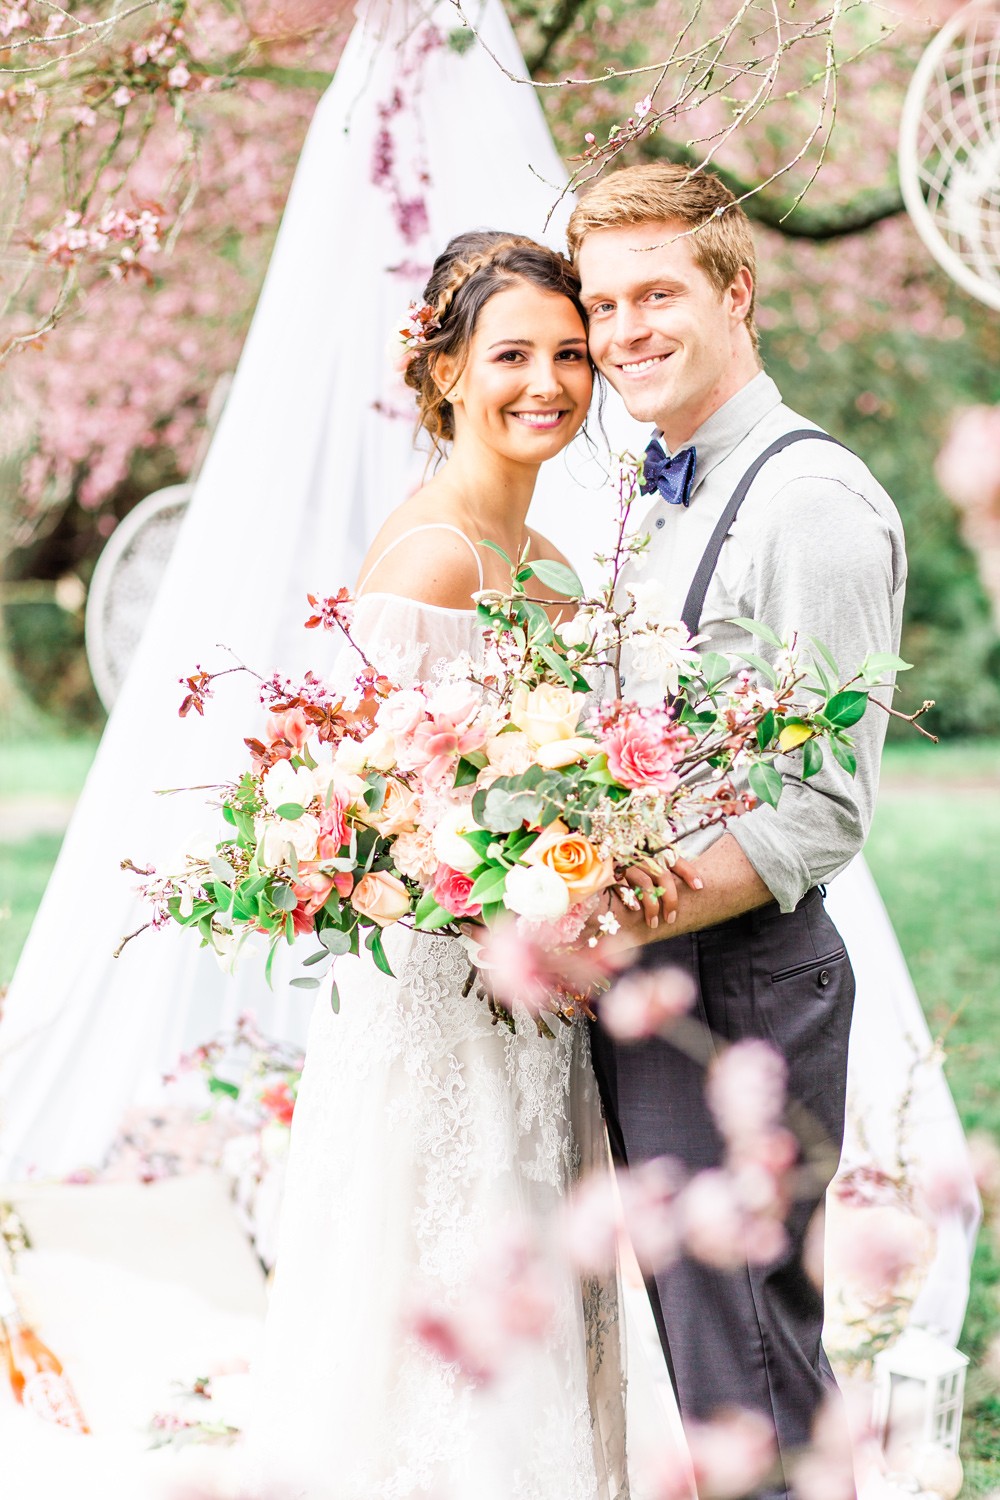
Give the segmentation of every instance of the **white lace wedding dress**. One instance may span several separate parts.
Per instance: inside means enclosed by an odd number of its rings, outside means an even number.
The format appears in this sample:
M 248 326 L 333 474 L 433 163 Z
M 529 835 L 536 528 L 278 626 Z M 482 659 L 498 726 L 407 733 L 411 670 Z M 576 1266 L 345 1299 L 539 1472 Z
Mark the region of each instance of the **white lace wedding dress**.
M 545 1342 L 523 1344 L 512 1367 L 495 1382 L 475 1386 L 414 1338 L 411 1317 L 420 1306 L 447 1310 L 460 1304 L 477 1272 L 508 1235 L 556 1213 L 576 1175 L 608 1164 L 585 1025 L 559 1029 L 555 1040 L 539 1037 L 529 1016 L 517 1017 L 517 1036 L 494 1024 L 485 1003 L 461 994 L 470 966 L 458 941 L 387 928 L 384 941 L 395 978 L 381 974 L 368 957 L 338 959 L 339 1015 L 322 989 L 312 1020 L 293 1129 L 275 1280 L 246 1445 L 255 1493 L 337 1500 L 625 1500 L 624 1400 L 616 1286 L 594 1282 L 582 1287 L 567 1266 L 557 1270 L 556 1317 Z M 366 595 L 358 605 L 354 632 L 369 656 L 400 684 L 434 677 L 436 663 L 482 649 L 476 615 L 414 604 L 394 596 Z

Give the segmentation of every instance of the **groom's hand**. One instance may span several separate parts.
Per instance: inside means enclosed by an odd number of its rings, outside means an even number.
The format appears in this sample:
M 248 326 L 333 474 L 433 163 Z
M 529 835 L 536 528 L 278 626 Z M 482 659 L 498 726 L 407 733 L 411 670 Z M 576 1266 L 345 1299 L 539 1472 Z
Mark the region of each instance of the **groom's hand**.
M 614 909 L 621 926 L 639 940 L 633 930 L 644 924 L 652 933 L 662 924 L 670 926 L 676 922 L 682 884 L 693 892 L 703 890 L 703 883 L 695 867 L 690 861 L 678 856 L 671 868 L 665 869 L 653 864 L 628 867 L 619 883 L 631 892 L 637 904 L 634 908 L 618 898 Z

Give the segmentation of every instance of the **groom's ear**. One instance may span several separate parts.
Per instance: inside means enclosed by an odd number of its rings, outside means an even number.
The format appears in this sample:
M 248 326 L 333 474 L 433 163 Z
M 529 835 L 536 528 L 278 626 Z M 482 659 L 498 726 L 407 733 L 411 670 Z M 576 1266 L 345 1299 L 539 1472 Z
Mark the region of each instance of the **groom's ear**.
M 748 267 L 742 266 L 725 294 L 729 301 L 729 305 L 736 321 L 745 322 L 752 307 L 754 291 L 753 277 Z

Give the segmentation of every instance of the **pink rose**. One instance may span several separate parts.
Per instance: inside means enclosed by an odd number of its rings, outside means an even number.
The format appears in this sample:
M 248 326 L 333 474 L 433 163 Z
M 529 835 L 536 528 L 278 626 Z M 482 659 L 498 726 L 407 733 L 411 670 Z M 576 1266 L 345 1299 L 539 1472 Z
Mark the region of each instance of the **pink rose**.
M 481 904 L 469 901 L 469 894 L 474 883 L 471 877 L 444 864 L 440 864 L 435 874 L 432 888 L 434 897 L 440 906 L 457 918 L 478 916 L 481 912 Z
M 292 888 L 301 905 L 304 916 L 312 917 L 324 905 L 335 885 L 334 877 L 305 865 L 300 865 L 299 878 Z
M 688 731 L 681 729 L 662 711 L 633 709 L 625 709 L 615 723 L 602 734 L 601 745 L 607 756 L 609 772 L 627 789 L 649 788 L 669 794 L 679 785 L 679 778 L 674 767 L 688 747 L 691 738 Z

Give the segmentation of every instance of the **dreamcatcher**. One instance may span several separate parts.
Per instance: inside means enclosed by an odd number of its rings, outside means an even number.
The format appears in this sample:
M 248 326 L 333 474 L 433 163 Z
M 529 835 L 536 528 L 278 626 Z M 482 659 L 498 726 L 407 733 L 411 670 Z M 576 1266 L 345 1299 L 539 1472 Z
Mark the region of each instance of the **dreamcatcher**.
M 922 56 L 908 90 L 901 123 L 899 157 L 901 186 L 907 210 L 931 255 L 963 290 L 1000 311 L 1000 5 L 997 0 L 973 0 L 944 26 Z

